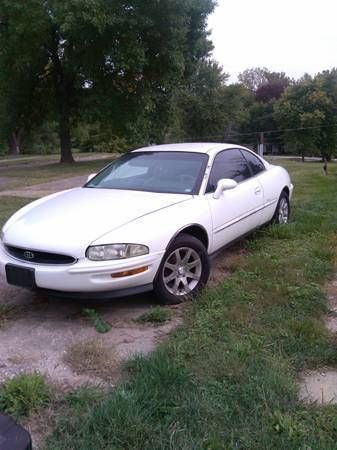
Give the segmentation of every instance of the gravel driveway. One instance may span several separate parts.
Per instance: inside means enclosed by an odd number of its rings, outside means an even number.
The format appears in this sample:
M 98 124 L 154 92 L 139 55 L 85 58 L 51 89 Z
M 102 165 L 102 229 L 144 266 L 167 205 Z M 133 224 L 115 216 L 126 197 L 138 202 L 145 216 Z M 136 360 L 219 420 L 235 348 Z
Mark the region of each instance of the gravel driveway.
M 107 301 L 97 301 L 88 303 L 81 301 L 73 301 L 50 298 L 40 294 L 9 286 L 0 277 L 0 308 L 6 306 L 8 319 L 0 323 L 0 383 L 6 379 L 22 372 L 38 371 L 48 376 L 53 383 L 65 387 L 73 387 L 90 382 L 103 382 L 98 377 L 87 374 L 76 374 L 64 361 L 64 356 L 68 349 L 78 342 L 98 342 L 111 350 L 116 358 L 116 365 L 136 353 L 147 353 L 152 351 L 155 347 L 180 321 L 182 307 L 174 308 L 174 315 L 172 320 L 160 326 L 154 326 L 150 324 L 139 324 L 134 320 L 155 305 L 155 300 L 152 294 Z M 103 334 L 98 333 L 90 320 L 82 314 L 84 308 L 94 309 L 99 317 L 113 325 L 110 332 Z

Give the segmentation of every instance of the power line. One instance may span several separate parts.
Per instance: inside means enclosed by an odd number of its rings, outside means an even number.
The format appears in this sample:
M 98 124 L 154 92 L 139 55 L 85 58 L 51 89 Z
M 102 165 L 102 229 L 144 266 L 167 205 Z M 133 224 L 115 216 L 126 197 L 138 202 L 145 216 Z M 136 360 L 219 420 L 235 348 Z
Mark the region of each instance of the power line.
M 318 126 L 302 127 L 273 130 L 259 131 L 240 133 L 235 133 L 225 134 L 227 133 L 222 134 L 205 136 L 201 136 L 185 139 L 183 140 L 186 142 L 192 142 L 197 140 L 201 140 L 206 141 L 204 140 L 221 139 L 227 139 L 244 136 L 254 136 L 259 137 L 260 133 L 269 134 L 277 134 L 277 133 L 281 134 L 286 132 L 301 131 L 309 130 L 314 129 L 319 129 L 326 128 L 324 129 L 333 128 L 337 128 L 337 124 L 333 125 L 322 125 Z M 282 139 L 282 136 L 276 136 L 272 139 Z
M 226 137 L 231 137 L 251 134 L 258 134 L 262 132 L 266 134 L 278 133 L 282 133 L 292 131 L 300 131 L 312 129 L 329 128 L 336 128 L 337 124 L 334 125 L 324 125 L 307 127 L 289 128 L 288 129 L 274 130 L 259 131 L 248 133 L 228 134 L 227 133 Z

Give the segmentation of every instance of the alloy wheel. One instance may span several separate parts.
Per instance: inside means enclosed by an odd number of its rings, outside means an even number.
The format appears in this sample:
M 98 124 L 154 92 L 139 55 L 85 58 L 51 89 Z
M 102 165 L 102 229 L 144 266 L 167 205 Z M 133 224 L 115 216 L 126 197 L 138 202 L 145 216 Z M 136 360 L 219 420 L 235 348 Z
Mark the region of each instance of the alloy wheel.
M 279 209 L 278 220 L 279 224 L 285 224 L 288 222 L 289 216 L 289 206 L 286 198 L 282 197 L 279 204 Z
M 194 249 L 187 247 L 180 247 L 182 248 L 175 249 L 167 258 L 164 264 L 162 274 L 165 287 L 170 293 L 176 296 L 186 296 L 197 286 L 200 280 L 202 272 L 202 262 L 200 256 Z

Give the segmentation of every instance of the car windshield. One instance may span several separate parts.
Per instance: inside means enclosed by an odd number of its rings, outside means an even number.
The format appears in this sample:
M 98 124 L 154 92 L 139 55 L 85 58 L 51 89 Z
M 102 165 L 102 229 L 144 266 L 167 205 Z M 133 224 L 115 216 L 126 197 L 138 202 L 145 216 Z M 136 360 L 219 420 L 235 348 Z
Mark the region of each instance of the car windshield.
M 155 152 L 147 151 L 145 152 L 136 152 L 125 154 L 107 167 L 85 185 L 85 187 L 94 188 L 132 190 L 162 193 L 195 194 L 199 191 L 204 172 L 208 158 L 206 154 L 190 152 L 171 152 L 167 151 L 163 152 Z

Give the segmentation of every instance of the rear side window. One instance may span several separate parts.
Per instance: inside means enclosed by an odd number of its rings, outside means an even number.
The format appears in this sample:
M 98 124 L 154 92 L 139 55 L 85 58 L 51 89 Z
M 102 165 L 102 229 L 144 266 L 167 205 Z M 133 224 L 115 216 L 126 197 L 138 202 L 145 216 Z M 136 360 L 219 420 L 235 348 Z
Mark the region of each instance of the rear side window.
M 265 170 L 265 167 L 261 160 L 257 157 L 248 151 L 242 150 L 241 151 L 248 163 L 253 175 L 256 175 L 261 172 Z
M 247 162 L 240 151 L 236 149 L 231 149 L 229 150 L 225 150 L 220 153 L 215 157 L 210 175 L 206 192 L 211 192 L 215 191 L 218 181 L 225 178 L 233 179 L 239 183 L 251 177 L 251 173 Z

